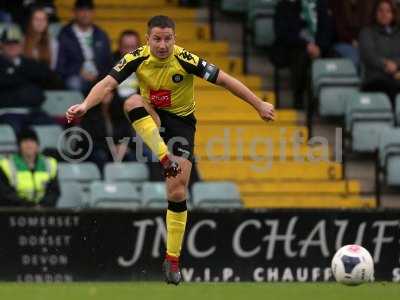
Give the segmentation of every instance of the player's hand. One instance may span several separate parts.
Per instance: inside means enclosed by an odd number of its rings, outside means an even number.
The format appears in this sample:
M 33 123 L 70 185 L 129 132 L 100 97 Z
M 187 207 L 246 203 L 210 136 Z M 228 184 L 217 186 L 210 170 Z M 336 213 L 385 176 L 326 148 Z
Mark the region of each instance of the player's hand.
M 321 51 L 319 47 L 314 43 L 309 43 L 307 46 L 307 51 L 310 57 L 313 59 L 319 58 L 321 54 Z
M 268 121 L 274 121 L 275 119 L 275 110 L 273 105 L 267 102 L 261 101 L 257 109 L 260 116 L 263 120 Z
M 71 123 L 74 119 L 82 117 L 87 111 L 86 105 L 83 103 L 79 104 L 77 104 L 72 106 L 67 110 L 66 115 L 66 116 L 68 123 Z
M 163 173 L 165 178 L 168 178 L 175 177 L 183 172 L 178 162 L 172 157 L 168 155 L 161 161 L 161 163 L 164 169 L 164 171 Z
M 396 73 L 398 69 L 397 65 L 394 61 L 390 60 L 385 60 L 384 63 L 385 67 L 385 71 L 389 74 L 394 74 Z

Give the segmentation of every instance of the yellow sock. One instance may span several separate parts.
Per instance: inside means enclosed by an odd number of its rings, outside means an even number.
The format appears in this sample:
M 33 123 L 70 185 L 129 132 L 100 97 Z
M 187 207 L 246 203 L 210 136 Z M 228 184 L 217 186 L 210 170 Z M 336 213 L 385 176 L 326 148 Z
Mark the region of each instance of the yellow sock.
M 182 245 L 185 229 L 187 218 L 187 210 L 182 211 L 178 212 L 173 211 L 169 208 L 166 215 L 167 233 L 167 255 L 175 257 L 179 257 L 181 252 Z M 184 205 L 186 209 L 186 202 L 182 203 L 175 203 L 179 205 Z
M 137 133 L 143 140 L 146 144 L 158 158 L 160 161 L 168 154 L 168 150 L 167 146 L 160 135 L 158 128 L 156 124 L 152 118 L 143 107 L 138 107 L 129 112 L 128 115 L 133 127 Z

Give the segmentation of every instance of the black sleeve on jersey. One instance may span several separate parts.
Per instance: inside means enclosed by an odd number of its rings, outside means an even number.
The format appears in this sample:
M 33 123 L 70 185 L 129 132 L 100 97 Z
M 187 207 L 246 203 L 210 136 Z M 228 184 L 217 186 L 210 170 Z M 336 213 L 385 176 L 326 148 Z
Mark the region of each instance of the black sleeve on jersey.
M 218 76 L 219 72 L 219 68 L 213 64 L 211 64 L 206 61 L 202 59 L 200 59 L 199 62 L 198 67 L 201 73 L 200 77 L 212 83 L 216 83 Z
M 197 76 L 203 79 L 212 83 L 215 83 L 218 77 L 219 72 L 219 68 L 215 65 L 211 64 L 204 60 L 200 58 L 198 63 L 197 66 L 180 59 L 177 55 L 176 57 L 180 64 L 185 70 L 185 71 L 189 73 Z
M 128 62 L 125 61 L 127 60 L 123 57 L 114 68 L 110 71 L 109 75 L 113 77 L 119 83 L 123 82 L 125 79 L 129 77 L 132 73 L 136 72 L 137 69 L 142 62 L 148 58 L 148 56 L 144 57 L 140 57 L 132 60 Z

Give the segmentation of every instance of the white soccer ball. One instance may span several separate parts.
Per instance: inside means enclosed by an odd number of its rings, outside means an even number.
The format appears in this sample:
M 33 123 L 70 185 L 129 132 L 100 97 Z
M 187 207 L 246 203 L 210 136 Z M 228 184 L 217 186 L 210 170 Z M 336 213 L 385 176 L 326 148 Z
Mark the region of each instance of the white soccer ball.
M 332 272 L 336 281 L 348 285 L 358 285 L 365 282 L 370 282 L 374 281 L 374 263 L 372 258 L 370 254 L 366 249 L 361 246 L 357 245 L 346 245 L 339 249 L 334 256 L 331 264 Z

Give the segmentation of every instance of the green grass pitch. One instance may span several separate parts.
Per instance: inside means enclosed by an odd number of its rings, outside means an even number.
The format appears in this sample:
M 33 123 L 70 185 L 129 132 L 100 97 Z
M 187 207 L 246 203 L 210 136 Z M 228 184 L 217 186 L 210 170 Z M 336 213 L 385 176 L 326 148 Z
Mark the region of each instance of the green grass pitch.
M 400 300 L 400 283 L 381 283 L 367 284 L 355 287 L 349 287 L 334 283 L 206 283 L 185 283 L 177 287 L 160 283 L 143 283 L 133 282 L 131 283 L 86 283 L 44 284 L 6 283 L 0 283 L 0 299 L 25 300 L 79 300 L 83 299 L 114 300 L 136 299 L 145 300 L 177 300 L 181 299 L 194 300 L 218 300 L 223 299 L 234 300 L 238 299 L 251 300 L 265 299 L 278 300 L 348 300 Z

